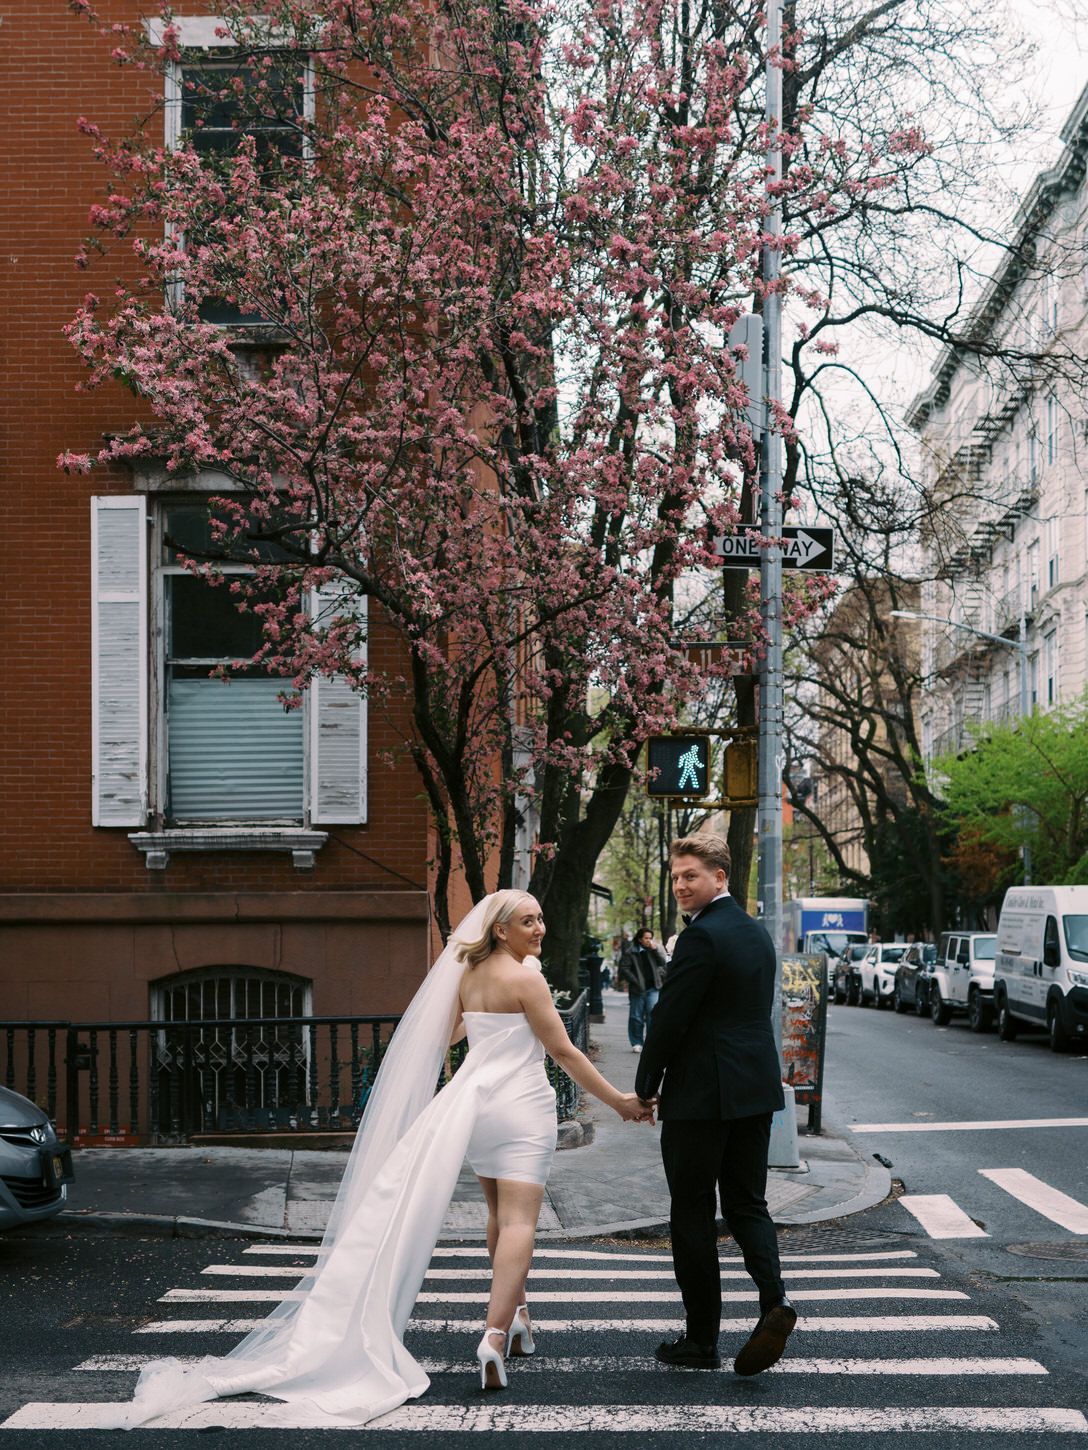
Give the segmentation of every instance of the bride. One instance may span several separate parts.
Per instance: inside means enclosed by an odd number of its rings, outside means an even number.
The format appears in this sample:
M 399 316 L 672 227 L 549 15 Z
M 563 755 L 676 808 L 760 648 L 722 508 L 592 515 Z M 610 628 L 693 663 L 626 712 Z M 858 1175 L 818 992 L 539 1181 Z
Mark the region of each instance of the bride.
M 426 1390 L 430 1380 L 401 1342 L 465 1157 L 478 1175 L 487 1205 L 487 1246 L 492 1265 L 492 1283 L 483 1338 L 477 1351 L 483 1388 L 506 1387 L 504 1355 L 534 1352 L 525 1291 L 539 1212 L 556 1140 L 555 1098 L 544 1069 L 545 1051 L 579 1084 L 628 1121 L 653 1119 L 638 1097 L 614 1089 L 570 1041 L 538 965 L 544 927 L 539 903 L 522 891 L 497 891 L 477 904 L 457 929 L 408 1007 L 382 1061 L 315 1263 L 289 1298 L 227 1355 L 185 1366 L 175 1359 L 160 1360 L 142 1370 L 133 1401 L 109 1427 L 130 1428 L 216 1398 L 257 1391 L 288 1403 L 281 1420 L 292 1427 L 347 1427 L 365 1424 Z M 451 1082 L 434 1094 L 445 1051 L 467 1033 L 469 1050 Z

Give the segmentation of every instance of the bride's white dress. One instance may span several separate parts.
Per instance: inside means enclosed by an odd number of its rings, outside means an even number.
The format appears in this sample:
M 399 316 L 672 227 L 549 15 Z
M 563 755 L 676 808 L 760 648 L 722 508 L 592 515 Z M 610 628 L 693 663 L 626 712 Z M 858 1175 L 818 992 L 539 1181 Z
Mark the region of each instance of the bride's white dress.
M 545 1183 L 556 1141 L 555 1096 L 545 1074 L 543 1049 L 523 1014 L 465 1013 L 469 1050 L 453 1079 L 416 1114 L 383 1096 L 367 1114 L 347 1171 L 315 1267 L 288 1299 L 230 1354 L 185 1365 L 167 1358 L 144 1369 L 133 1401 L 114 1425 L 130 1429 L 166 1414 L 221 1397 L 257 1391 L 284 1402 L 282 1421 L 293 1426 L 348 1426 L 364 1424 L 427 1390 L 429 1378 L 401 1342 L 465 1157 L 481 1175 Z M 392 1039 L 409 1029 L 401 1043 L 401 1074 L 413 1043 L 408 1014 Z M 413 1071 L 434 1085 L 438 1074 L 427 1056 Z M 441 1019 L 446 1043 L 456 1000 Z M 396 1063 L 384 1085 L 398 1087 Z M 416 1000 L 430 988 L 445 952 Z M 397 1118 L 412 1117 L 406 1128 Z

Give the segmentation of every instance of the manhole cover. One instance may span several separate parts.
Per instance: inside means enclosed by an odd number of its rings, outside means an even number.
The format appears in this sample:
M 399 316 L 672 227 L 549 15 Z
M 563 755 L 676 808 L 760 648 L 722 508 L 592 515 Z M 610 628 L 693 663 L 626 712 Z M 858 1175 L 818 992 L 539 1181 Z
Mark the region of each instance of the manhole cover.
M 782 1250 L 795 1253 L 860 1252 L 878 1252 L 900 1246 L 907 1236 L 871 1230 L 809 1226 L 789 1227 L 783 1226 L 778 1229 L 779 1242 Z
M 1032 1242 L 1006 1245 L 1008 1251 L 1019 1256 L 1038 1258 L 1048 1260 L 1071 1260 L 1084 1261 L 1088 1260 L 1088 1239 L 1076 1241 L 1067 1241 L 1050 1243 L 1044 1242 Z

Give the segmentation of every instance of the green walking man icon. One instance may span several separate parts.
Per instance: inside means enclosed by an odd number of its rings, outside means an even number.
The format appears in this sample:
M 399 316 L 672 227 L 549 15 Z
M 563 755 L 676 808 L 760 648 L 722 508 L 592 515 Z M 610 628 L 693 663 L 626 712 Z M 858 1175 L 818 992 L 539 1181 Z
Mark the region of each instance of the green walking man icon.
M 699 781 L 698 771 L 701 766 L 700 749 L 699 744 L 695 743 L 685 752 L 679 756 L 678 763 L 681 767 L 681 772 L 678 783 L 678 789 L 684 790 L 690 776 L 691 787 L 698 789 Z

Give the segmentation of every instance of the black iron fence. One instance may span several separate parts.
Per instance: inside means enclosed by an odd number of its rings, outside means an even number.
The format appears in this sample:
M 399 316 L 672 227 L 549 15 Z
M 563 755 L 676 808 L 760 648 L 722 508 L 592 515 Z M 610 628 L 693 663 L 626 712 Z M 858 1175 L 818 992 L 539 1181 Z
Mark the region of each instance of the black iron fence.
M 208 1133 L 352 1131 L 358 1125 L 376 1073 L 400 1017 L 367 1015 L 350 1017 L 258 1018 L 171 1022 L 104 1022 L 30 1021 L 0 1023 L 0 1040 L 4 1048 L 3 1083 L 43 1106 L 68 1141 L 84 1144 L 176 1143 Z M 579 1090 L 565 1072 L 549 1061 L 547 1071 L 556 1089 L 560 1120 L 574 1116 Z M 584 1051 L 588 1041 L 588 995 L 584 992 L 562 1015 L 572 1040 Z M 455 1070 L 464 1052 L 452 1052 L 448 1070 Z

